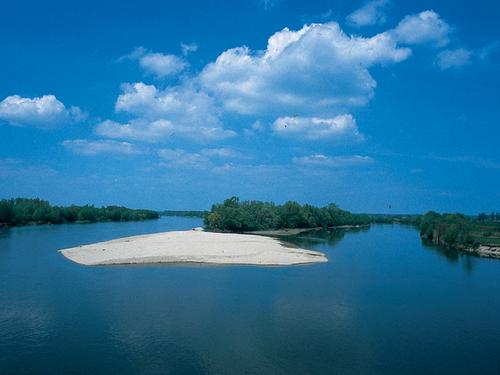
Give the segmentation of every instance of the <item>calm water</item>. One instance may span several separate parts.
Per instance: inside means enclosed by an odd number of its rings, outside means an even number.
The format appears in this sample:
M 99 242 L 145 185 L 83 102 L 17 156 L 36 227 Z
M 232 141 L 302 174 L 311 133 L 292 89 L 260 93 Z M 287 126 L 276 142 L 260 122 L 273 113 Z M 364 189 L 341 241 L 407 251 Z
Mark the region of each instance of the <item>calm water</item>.
M 153 222 L 26 227 L 0 230 L 0 374 L 375 374 L 500 374 L 500 261 L 479 258 L 423 247 L 415 229 L 401 226 L 375 226 L 366 231 L 329 235 L 319 233 L 293 240 L 299 244 L 328 253 L 330 263 L 320 265 L 277 268 L 184 266 L 134 266 L 84 267 L 70 262 L 57 253 L 56 249 L 134 234 L 189 228 L 200 225 L 199 219 L 164 218 Z

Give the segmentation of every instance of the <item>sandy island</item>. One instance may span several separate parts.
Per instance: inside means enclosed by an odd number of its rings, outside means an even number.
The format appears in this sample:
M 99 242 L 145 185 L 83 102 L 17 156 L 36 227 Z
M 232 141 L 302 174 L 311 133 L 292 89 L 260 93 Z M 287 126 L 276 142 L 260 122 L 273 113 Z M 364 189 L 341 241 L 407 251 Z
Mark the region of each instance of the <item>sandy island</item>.
M 227 264 L 273 266 L 292 265 L 327 262 L 327 258 L 323 253 L 302 249 L 274 238 L 256 235 L 242 234 L 218 233 L 192 230 L 188 231 L 178 231 L 128 237 L 66 249 L 59 250 L 65 257 L 77 263 L 85 265 L 140 264 L 169 263 L 194 263 Z

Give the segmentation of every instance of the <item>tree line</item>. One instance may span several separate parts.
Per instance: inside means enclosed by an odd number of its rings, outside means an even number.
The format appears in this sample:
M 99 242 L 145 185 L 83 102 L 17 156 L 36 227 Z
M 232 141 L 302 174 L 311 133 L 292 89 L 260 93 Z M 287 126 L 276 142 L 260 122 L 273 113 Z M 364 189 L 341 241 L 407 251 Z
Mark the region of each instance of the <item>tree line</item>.
M 467 248 L 474 248 L 482 244 L 491 244 L 495 245 L 500 243 L 500 223 L 492 221 L 486 223 L 484 218 L 481 214 L 475 217 L 468 217 L 462 214 L 440 214 L 431 210 L 420 218 L 420 234 L 423 239 L 429 240 L 436 244 L 460 249 Z
M 165 210 L 158 213 L 162 216 L 166 216 L 187 217 L 198 217 L 202 218 L 206 216 L 208 212 L 206 211 L 185 210 Z
M 371 223 L 368 215 L 353 214 L 340 208 L 334 204 L 330 204 L 324 207 L 317 207 L 307 204 L 302 205 L 291 200 L 282 205 L 277 205 L 271 202 L 251 201 L 240 201 L 238 197 L 232 197 L 219 204 L 214 204 L 204 219 L 206 228 L 210 230 L 237 232 L 241 231 L 272 230 L 287 228 L 311 228 L 322 227 L 326 228 L 345 225 L 365 225 Z
M 66 207 L 60 206 L 53 206 L 47 201 L 39 199 L 15 198 L 17 199 L 4 199 L 0 201 L 0 226 L 13 226 L 31 224 L 52 224 L 82 222 L 126 221 L 139 221 L 159 218 L 159 214 L 155 211 L 143 209 L 134 209 L 118 206 L 95 207 L 92 205 L 78 206 L 74 205 Z

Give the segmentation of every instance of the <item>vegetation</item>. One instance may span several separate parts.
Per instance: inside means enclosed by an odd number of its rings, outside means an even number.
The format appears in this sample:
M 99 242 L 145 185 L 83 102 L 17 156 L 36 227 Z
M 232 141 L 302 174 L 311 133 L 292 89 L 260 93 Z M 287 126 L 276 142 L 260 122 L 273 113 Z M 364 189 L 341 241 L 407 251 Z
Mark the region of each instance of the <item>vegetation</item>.
M 368 214 L 371 223 L 395 224 L 420 225 L 421 215 L 415 215 L 393 214 Z
M 209 213 L 206 211 L 188 211 L 164 210 L 166 211 L 161 211 L 159 214 L 162 216 L 168 216 L 187 217 L 199 217 L 203 218 Z
M 460 249 L 467 248 L 475 248 L 481 245 L 500 245 L 500 221 L 497 221 L 495 214 L 488 216 L 467 217 L 461 214 L 441 214 L 431 211 L 422 216 L 420 223 L 420 233 L 423 239 L 430 240 L 436 244 Z
M 16 199 L 0 200 L 0 226 L 10 226 L 32 224 L 50 224 L 81 222 L 123 221 L 136 221 L 152 219 L 157 219 L 159 216 L 157 212 L 151 210 L 137 209 L 133 209 L 117 206 L 110 206 L 98 208 L 90 205 L 80 206 L 73 205 L 68 207 L 56 206 L 51 206 L 48 201 L 37 199 L 16 198 Z
M 319 208 L 308 204 L 302 205 L 296 202 L 290 201 L 282 205 L 276 205 L 270 202 L 250 201 L 240 202 L 239 197 L 232 197 L 219 204 L 213 205 L 211 210 L 205 217 L 205 226 L 210 230 L 237 232 L 241 231 L 270 230 L 288 228 L 310 228 L 321 227 L 326 228 L 345 225 L 368 225 L 371 219 L 366 215 L 357 215 L 341 209 L 334 204 Z

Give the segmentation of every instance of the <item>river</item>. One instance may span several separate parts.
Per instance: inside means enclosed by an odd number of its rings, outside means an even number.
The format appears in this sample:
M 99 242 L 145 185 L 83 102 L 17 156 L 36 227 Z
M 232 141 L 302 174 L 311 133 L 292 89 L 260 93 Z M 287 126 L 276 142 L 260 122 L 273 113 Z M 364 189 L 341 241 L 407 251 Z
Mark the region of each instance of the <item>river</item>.
M 398 225 L 374 225 L 370 229 L 351 232 L 318 232 L 290 239 L 293 243 L 327 253 L 329 263 L 306 266 L 280 267 L 175 265 L 86 267 L 69 261 L 58 253 L 58 249 L 131 235 L 192 228 L 201 225 L 201 219 L 165 217 L 159 220 L 146 222 L 51 225 L 0 229 L 0 374 L 389 374 L 500 374 L 500 260 L 482 258 L 423 245 L 415 228 Z

